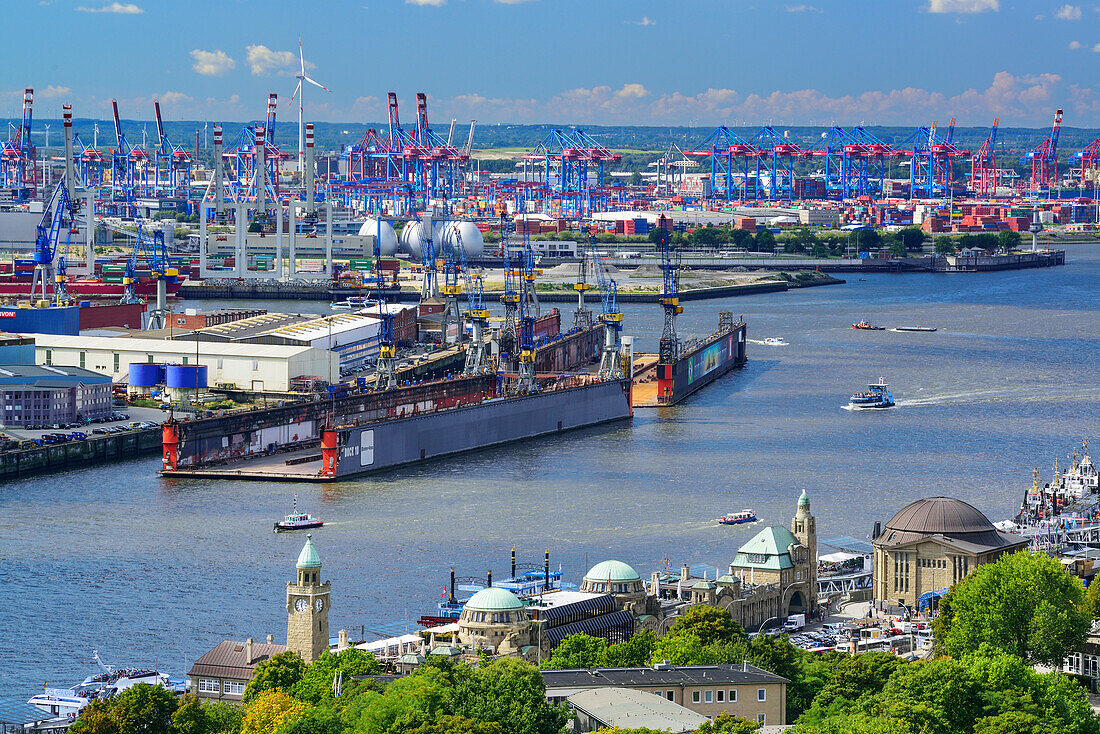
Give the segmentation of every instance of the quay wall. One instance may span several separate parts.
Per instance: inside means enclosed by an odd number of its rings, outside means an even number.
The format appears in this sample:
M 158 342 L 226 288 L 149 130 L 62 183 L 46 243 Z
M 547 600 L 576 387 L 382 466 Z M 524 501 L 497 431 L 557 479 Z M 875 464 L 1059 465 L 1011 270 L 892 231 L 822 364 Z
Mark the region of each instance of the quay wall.
M 159 454 L 162 446 L 161 429 L 157 428 L 101 436 L 97 435 L 82 441 L 77 441 L 0 453 L 0 479 L 9 479 L 127 459 L 148 455 Z

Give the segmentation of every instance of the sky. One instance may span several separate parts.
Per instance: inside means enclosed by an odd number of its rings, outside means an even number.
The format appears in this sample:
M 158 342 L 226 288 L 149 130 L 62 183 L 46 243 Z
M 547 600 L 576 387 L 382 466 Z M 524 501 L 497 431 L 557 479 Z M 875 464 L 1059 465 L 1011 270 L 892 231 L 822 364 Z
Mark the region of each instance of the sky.
M 5 61 L 0 72 L 0 114 L 18 116 L 24 86 L 36 89 L 36 116 L 59 117 L 61 104 L 72 104 L 75 117 L 109 117 L 111 98 L 117 98 L 124 119 L 151 119 L 154 97 L 169 120 L 243 121 L 263 118 L 268 92 L 280 95 L 279 120 L 296 119 L 295 89 L 300 35 L 308 75 L 332 91 L 306 86 L 305 120 L 375 122 L 386 119 L 386 92 L 398 93 L 403 121 L 415 119 L 415 93 L 428 93 L 429 118 L 436 127 L 456 116 L 462 122 L 633 125 L 918 125 L 957 117 L 960 125 L 989 125 L 997 115 L 1002 126 L 1048 126 L 1057 107 L 1065 108 L 1065 126 L 1100 128 L 1100 5 L 1027 0 L 494 0 L 15 0 L 5 0 L 7 16 L 27 32 L 5 33 Z

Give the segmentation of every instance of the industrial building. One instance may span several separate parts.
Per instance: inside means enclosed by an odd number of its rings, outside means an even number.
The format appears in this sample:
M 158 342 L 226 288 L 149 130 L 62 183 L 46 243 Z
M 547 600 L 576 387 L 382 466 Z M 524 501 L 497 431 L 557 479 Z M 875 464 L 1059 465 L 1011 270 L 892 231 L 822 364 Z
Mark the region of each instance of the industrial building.
M 4 427 L 45 426 L 79 420 L 88 420 L 109 416 L 113 410 L 113 385 L 109 377 L 82 368 L 24 365 L 0 365 L 0 401 L 3 405 L 0 421 Z
M 108 376 L 118 382 L 127 381 L 130 363 L 157 363 L 203 365 L 207 367 L 210 385 L 232 385 L 238 388 L 259 391 L 288 391 L 293 378 L 309 375 L 339 377 L 339 359 L 337 354 L 306 346 L 295 346 L 182 341 L 120 336 L 116 337 L 99 337 L 51 335 L 38 335 L 36 339 L 36 361 L 40 364 L 58 366 L 77 366 Z

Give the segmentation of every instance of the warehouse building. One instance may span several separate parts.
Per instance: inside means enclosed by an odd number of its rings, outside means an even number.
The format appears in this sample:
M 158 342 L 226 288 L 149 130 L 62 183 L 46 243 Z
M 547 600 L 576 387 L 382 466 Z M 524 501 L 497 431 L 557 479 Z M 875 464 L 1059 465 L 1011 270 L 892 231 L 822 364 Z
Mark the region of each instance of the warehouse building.
M 331 376 L 333 381 L 339 379 L 339 357 L 334 353 L 307 346 L 296 346 L 182 341 L 120 336 L 116 337 L 96 337 L 49 335 L 36 335 L 36 363 L 43 365 L 80 367 L 108 376 L 119 382 L 127 381 L 130 363 L 199 364 L 208 367 L 208 379 L 211 386 L 231 385 L 237 388 L 258 391 L 288 391 L 293 378 L 310 375 Z

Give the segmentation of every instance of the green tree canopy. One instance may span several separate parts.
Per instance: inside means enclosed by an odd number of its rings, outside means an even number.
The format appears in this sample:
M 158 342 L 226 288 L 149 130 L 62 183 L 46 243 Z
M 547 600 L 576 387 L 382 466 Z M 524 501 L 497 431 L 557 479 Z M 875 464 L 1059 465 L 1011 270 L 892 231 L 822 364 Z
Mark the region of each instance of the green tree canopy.
M 639 630 L 626 641 L 609 645 L 605 653 L 601 666 L 606 667 L 636 667 L 648 665 L 651 661 L 653 649 L 656 642 L 656 635 L 650 630 Z
M 775 252 L 775 238 L 773 233 L 767 228 L 760 228 L 757 232 L 755 238 L 755 247 L 757 251 L 764 252 Z
M 178 734 L 214 734 L 213 723 L 209 716 L 207 707 L 195 696 L 191 694 L 187 694 L 179 699 L 177 708 L 171 715 L 172 730 Z
M 953 587 L 941 603 L 940 613 L 934 624 L 936 642 L 943 653 L 955 657 L 977 650 L 983 643 L 1029 660 L 1052 666 L 1060 665 L 1067 654 L 1083 645 L 1091 620 L 1083 610 L 1084 592 L 1081 581 L 1064 569 L 1060 563 L 1048 556 L 1022 551 L 1000 557 L 996 562 L 981 566 Z
M 727 712 L 723 712 L 699 727 L 696 734 L 754 734 L 762 725 L 756 722 L 752 722 L 732 715 Z
M 279 689 L 290 691 L 297 682 L 301 680 L 306 670 L 306 665 L 297 652 L 288 651 L 276 655 L 260 662 L 256 667 L 253 678 L 248 682 L 243 698 L 244 703 L 248 703 L 261 693 L 268 690 Z
M 706 645 L 716 642 L 730 643 L 747 640 L 747 635 L 741 625 L 734 621 L 728 611 L 717 606 L 699 604 L 690 606 L 681 616 L 677 617 L 667 633 L 672 636 L 688 633 L 696 635 L 699 639 L 701 644 Z
M 551 656 L 542 662 L 541 667 L 545 669 L 586 669 L 603 667 L 608 649 L 607 640 L 580 633 L 565 637 L 554 650 Z
M 915 227 L 905 227 L 898 234 L 898 240 L 904 247 L 906 251 L 916 251 L 921 249 L 927 238 L 926 234 L 919 228 Z
M 478 721 L 499 723 L 509 734 L 559 734 L 567 719 L 564 711 L 547 703 L 544 680 L 536 667 L 516 658 L 502 658 L 475 670 L 457 686 L 453 701 L 455 714 Z
M 1009 251 L 1013 250 L 1019 247 L 1021 240 L 1021 233 L 1011 230 L 1003 230 L 997 233 L 997 239 L 998 245 L 1002 250 Z

